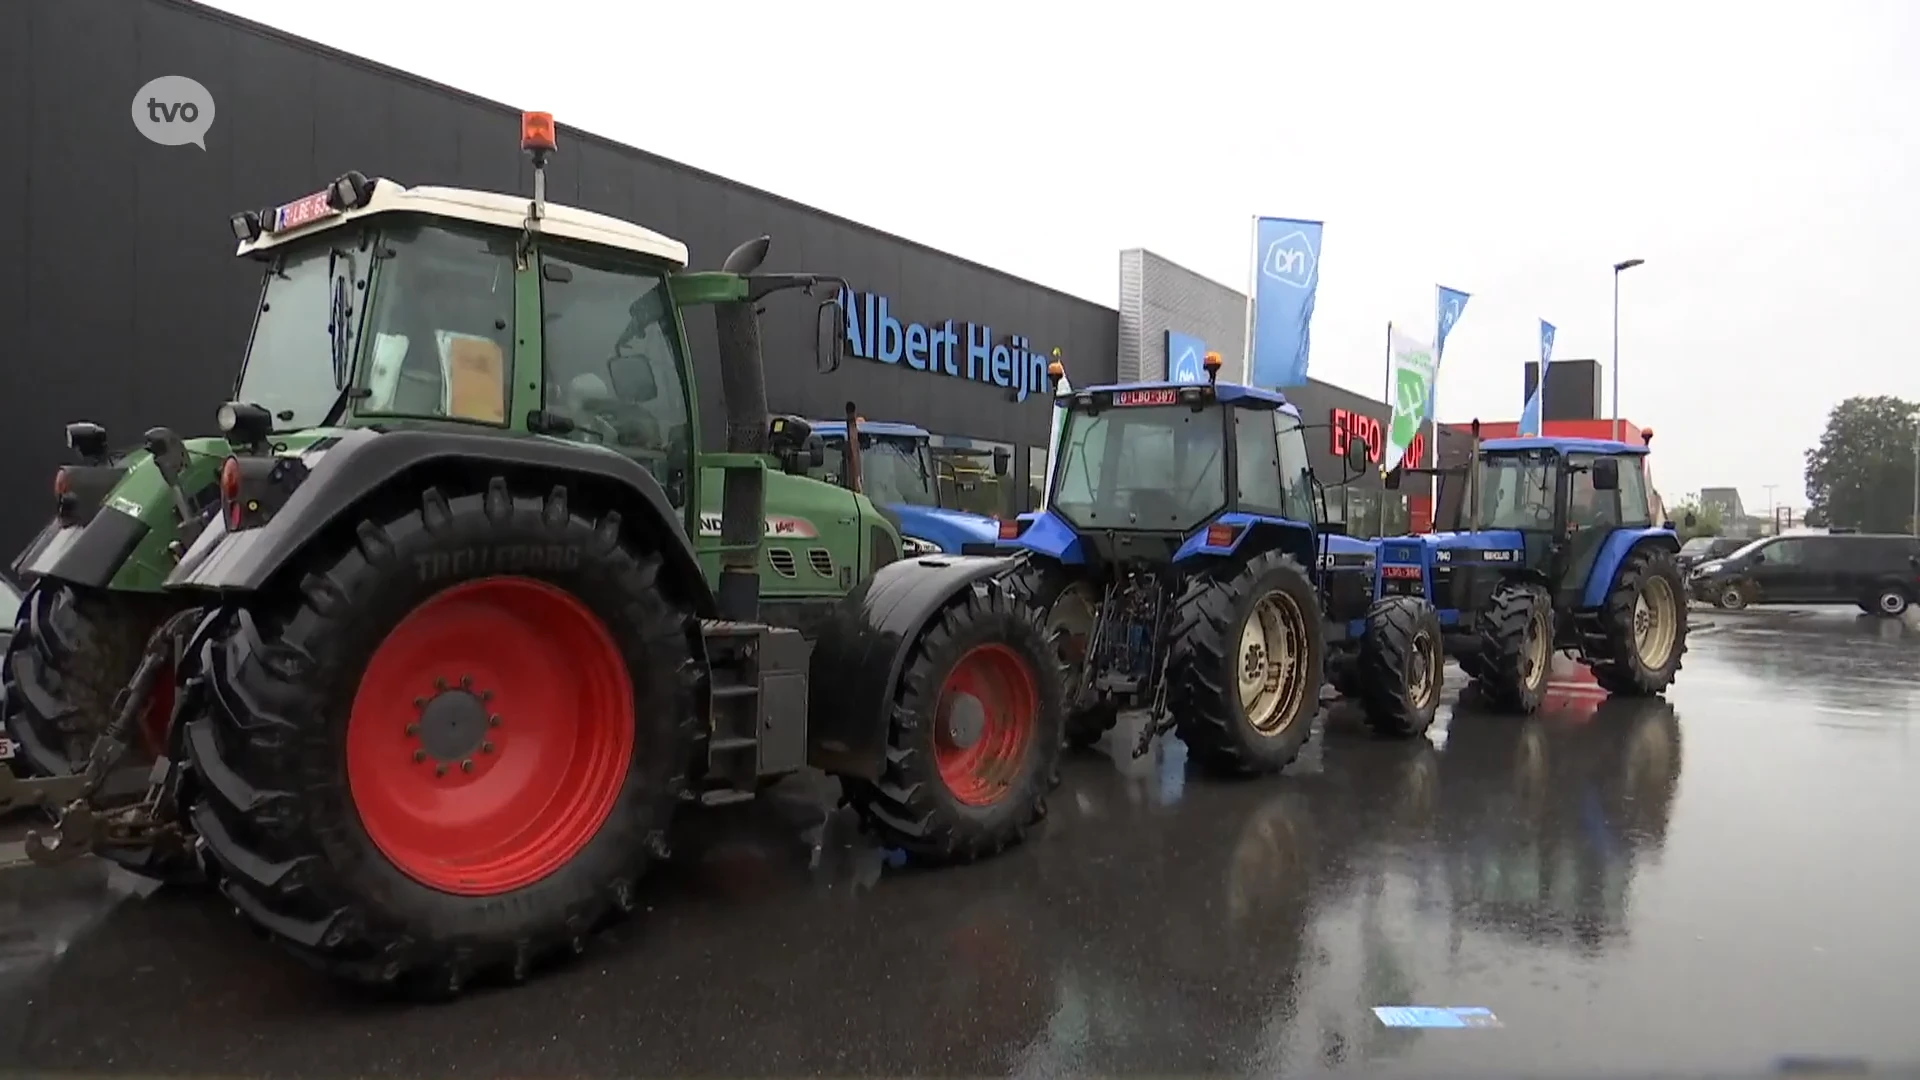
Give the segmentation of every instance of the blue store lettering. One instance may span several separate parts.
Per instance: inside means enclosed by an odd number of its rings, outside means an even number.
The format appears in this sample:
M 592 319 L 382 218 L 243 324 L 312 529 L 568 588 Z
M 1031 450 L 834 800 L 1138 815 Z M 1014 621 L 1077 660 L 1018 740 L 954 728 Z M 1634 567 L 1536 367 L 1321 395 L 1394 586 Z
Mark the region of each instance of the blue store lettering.
M 1032 351 L 1030 340 L 1017 334 L 995 344 L 991 326 L 947 320 L 936 325 L 901 321 L 892 311 L 890 298 L 882 295 L 842 290 L 839 299 L 846 313 L 845 335 L 848 352 L 855 357 L 885 364 L 905 363 L 911 369 L 982 382 L 1015 391 L 1017 400 L 1024 401 L 1030 394 L 1048 392 L 1047 356 Z

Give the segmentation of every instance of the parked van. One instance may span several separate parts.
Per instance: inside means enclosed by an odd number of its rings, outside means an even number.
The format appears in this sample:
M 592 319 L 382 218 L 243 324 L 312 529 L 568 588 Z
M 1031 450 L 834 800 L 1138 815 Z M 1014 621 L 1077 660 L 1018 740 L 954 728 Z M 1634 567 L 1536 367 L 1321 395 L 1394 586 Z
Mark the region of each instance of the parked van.
M 1920 596 L 1920 536 L 1819 532 L 1786 534 L 1752 541 L 1722 558 L 1696 563 L 1688 580 L 1692 596 L 1735 611 L 1752 604 L 1855 604 L 1868 613 L 1889 617 L 1901 616 Z

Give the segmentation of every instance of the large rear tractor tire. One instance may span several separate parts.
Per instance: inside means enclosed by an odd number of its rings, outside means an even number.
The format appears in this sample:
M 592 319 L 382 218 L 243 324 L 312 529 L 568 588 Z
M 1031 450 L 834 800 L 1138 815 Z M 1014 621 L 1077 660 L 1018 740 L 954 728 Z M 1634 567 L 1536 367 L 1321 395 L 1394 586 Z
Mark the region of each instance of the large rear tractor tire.
M 1603 604 L 1601 628 L 1606 640 L 1604 656 L 1591 665 L 1597 683 L 1612 694 L 1643 697 L 1661 694 L 1670 686 L 1681 666 L 1687 647 L 1687 610 L 1684 578 L 1671 552 L 1644 544 L 1629 553 L 1619 569 Z
M 1310 736 L 1325 673 L 1327 651 L 1319 603 L 1311 578 L 1297 561 L 1278 551 L 1260 553 L 1239 566 L 1193 576 L 1179 601 L 1168 671 L 1168 705 L 1193 759 L 1215 774 L 1242 776 L 1275 774 L 1294 761 Z
M 441 999 L 476 980 L 500 974 L 517 981 L 547 956 L 582 951 L 597 926 L 635 906 L 636 883 L 659 852 L 697 742 L 698 624 L 661 591 L 661 561 L 613 511 L 594 518 L 571 506 L 564 485 L 536 495 L 494 478 L 483 493 L 426 489 L 412 513 L 359 523 L 354 544 L 308 556 L 284 587 L 229 608 L 199 655 L 207 680 L 206 710 L 188 723 L 186 740 L 199 794 L 190 816 L 226 896 L 242 916 L 301 958 L 343 979 Z
M 1063 704 L 1067 711 L 1065 738 L 1068 746 L 1079 750 L 1095 746 L 1117 722 L 1117 708 L 1110 702 L 1097 702 L 1075 708 L 1089 641 L 1099 615 L 1099 600 L 1091 584 L 1055 566 L 1029 560 L 1011 579 L 1016 602 L 1043 614 L 1045 638 L 1058 670 Z
M 1047 813 L 1047 795 L 1056 784 L 1063 739 L 1060 686 L 1053 657 L 1042 628 L 1041 613 L 1016 601 L 1002 581 L 975 581 L 937 614 L 911 647 L 892 705 L 884 767 L 877 783 L 849 778 L 843 782 L 847 798 L 886 846 L 900 849 L 922 866 L 966 863 L 1017 845 Z
M 1369 610 L 1357 666 L 1358 687 L 1368 724 L 1378 734 L 1396 737 L 1412 737 L 1426 732 L 1435 719 L 1440 700 L 1445 671 L 1443 632 L 1436 610 L 1420 597 L 1390 596 L 1377 601 Z
M 12 638 L 0 664 L 0 718 L 18 750 L 8 765 L 23 777 L 67 776 L 84 767 L 93 742 L 111 718 L 114 700 L 135 673 L 149 637 L 179 606 L 163 596 L 82 589 L 44 578 L 30 588 L 20 607 Z M 161 673 L 122 767 L 95 802 L 106 809 L 124 805 L 144 795 L 148 766 L 165 751 L 174 695 L 172 672 Z M 102 847 L 96 853 L 133 872 L 166 883 L 198 880 L 198 865 L 183 849 Z
M 1553 650 L 1553 618 L 1550 596 L 1543 587 L 1511 581 L 1497 588 L 1475 624 L 1479 642 L 1475 679 L 1484 700 L 1496 711 L 1525 715 L 1535 713 L 1543 703 L 1549 683 Z

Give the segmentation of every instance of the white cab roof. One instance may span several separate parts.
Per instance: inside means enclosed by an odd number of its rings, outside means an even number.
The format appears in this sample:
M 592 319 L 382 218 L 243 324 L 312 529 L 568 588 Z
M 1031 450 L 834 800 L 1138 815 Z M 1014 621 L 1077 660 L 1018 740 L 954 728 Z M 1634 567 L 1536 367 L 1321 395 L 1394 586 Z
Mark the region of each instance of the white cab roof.
M 419 213 L 518 230 L 526 225 L 532 197 L 445 187 L 404 187 L 386 179 L 378 179 L 365 205 L 344 213 L 331 215 L 281 233 L 262 233 L 258 239 L 241 243 L 236 254 L 242 256 L 276 247 L 309 235 L 317 234 L 369 216 L 387 213 Z M 688 255 L 683 242 L 614 217 L 548 202 L 538 225 L 539 234 L 616 248 L 672 263 L 676 267 L 686 267 Z

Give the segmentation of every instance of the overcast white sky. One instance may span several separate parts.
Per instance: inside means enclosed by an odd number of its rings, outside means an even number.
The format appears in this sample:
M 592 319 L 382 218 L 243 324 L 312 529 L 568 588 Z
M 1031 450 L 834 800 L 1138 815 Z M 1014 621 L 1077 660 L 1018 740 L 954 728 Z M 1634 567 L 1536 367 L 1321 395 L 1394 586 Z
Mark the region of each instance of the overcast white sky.
M 1920 397 L 1911 323 L 1920 291 L 1920 64 L 1920 2 L 1619 2 L 1200 2 L 1111 5 L 1082 2 L 827 3 L 384 0 L 366 9 L 270 0 L 213 0 L 214 6 L 842 214 L 1106 304 L 1116 302 L 1117 251 L 1140 245 L 1243 289 L 1254 214 L 1326 220 L 1311 373 L 1379 397 L 1387 320 L 1431 331 L 1436 280 L 1474 294 L 1449 343 L 1440 385 L 1441 419 L 1514 418 L 1542 316 L 1558 326 L 1556 358 L 1609 358 L 1612 263 L 1646 258 L 1622 278 L 1622 412 L 1657 431 L 1654 476 L 1670 499 L 1704 486 L 1739 485 L 1749 508 L 1802 500 L 1802 458 L 1835 402 L 1854 393 Z

